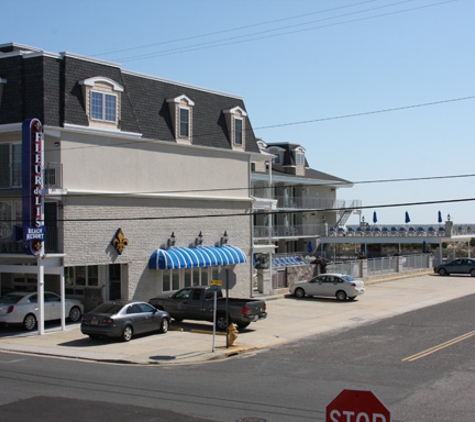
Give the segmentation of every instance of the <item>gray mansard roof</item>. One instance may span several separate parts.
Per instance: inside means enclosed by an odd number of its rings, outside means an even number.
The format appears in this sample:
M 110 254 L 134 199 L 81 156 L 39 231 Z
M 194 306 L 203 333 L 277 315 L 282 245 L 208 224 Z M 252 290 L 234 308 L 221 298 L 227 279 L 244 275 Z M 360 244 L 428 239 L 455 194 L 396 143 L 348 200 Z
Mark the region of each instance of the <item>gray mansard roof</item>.
M 278 147 L 280 149 L 284 151 L 282 164 L 278 165 L 281 169 L 277 168 L 278 166 L 272 166 L 272 172 L 273 176 L 277 181 L 280 177 L 286 179 L 290 178 L 294 179 L 296 183 L 305 179 L 313 180 L 326 183 L 327 184 L 342 187 L 352 187 L 353 182 L 310 168 L 307 158 L 305 156 L 304 175 L 299 175 L 293 174 L 288 171 L 285 171 L 286 168 L 292 168 L 296 167 L 295 154 L 292 152 L 301 147 L 305 151 L 301 144 L 282 142 L 278 142 L 276 143 L 266 143 L 266 148 Z
M 12 43 L 0 45 L 0 87 L 3 79 L 3 94 L 0 99 L 0 125 L 15 123 L 19 123 L 28 118 L 37 117 L 46 125 L 61 127 L 68 125 L 88 126 L 88 120 L 80 81 L 97 76 L 111 79 L 122 86 L 124 90 L 121 96 L 121 119 L 118 125 L 121 131 L 141 134 L 144 138 L 175 142 L 173 126 L 167 100 L 185 95 L 194 102 L 193 113 L 193 145 L 228 149 L 232 147 L 223 111 L 239 107 L 245 111 L 245 106 L 242 98 L 235 96 L 124 70 L 117 64 L 67 53 L 55 54 L 45 52 L 37 48 Z M 246 136 L 245 147 L 246 152 L 258 153 L 259 151 L 249 118 L 245 117 Z

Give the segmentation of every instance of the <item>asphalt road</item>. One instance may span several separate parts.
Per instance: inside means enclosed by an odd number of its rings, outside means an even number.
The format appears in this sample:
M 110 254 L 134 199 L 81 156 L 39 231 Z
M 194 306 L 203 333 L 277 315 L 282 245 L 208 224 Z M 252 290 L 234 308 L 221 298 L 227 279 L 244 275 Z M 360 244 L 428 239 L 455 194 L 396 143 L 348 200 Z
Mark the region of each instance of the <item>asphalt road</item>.
M 343 389 L 372 390 L 391 412 L 393 422 L 438 422 L 453 421 L 472 422 L 475 411 L 474 391 L 475 345 L 474 319 L 475 295 L 425 308 L 380 321 L 305 339 L 257 352 L 202 365 L 163 367 L 156 366 L 106 365 L 59 359 L 50 359 L 24 355 L 0 354 L 0 419 L 42 422 L 71 421 L 116 421 L 197 422 L 204 421 L 231 422 L 244 418 L 274 422 L 292 422 L 323 421 L 325 406 Z

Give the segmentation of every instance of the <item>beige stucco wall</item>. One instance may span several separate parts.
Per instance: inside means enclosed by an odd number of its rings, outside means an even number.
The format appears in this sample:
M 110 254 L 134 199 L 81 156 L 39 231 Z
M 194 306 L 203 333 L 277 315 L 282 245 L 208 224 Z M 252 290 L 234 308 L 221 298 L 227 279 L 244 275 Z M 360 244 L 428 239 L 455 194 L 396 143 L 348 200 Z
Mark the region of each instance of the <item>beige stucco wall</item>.
M 207 148 L 198 148 L 187 145 L 178 145 L 174 143 L 103 137 L 93 137 L 70 133 L 62 135 L 61 146 L 61 156 L 64 172 L 63 179 L 65 188 L 72 190 L 89 190 L 115 192 L 144 192 L 157 193 L 172 192 L 176 195 L 237 197 L 244 198 L 248 197 L 249 175 L 249 160 L 247 154 L 237 153 L 232 151 Z

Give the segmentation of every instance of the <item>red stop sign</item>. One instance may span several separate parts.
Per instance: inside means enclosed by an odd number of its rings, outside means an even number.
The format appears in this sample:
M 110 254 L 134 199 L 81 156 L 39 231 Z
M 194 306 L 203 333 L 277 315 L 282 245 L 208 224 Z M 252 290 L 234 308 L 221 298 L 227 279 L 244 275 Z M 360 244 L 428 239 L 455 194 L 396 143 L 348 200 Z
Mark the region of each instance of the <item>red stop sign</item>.
M 390 412 L 378 398 L 370 391 L 347 390 L 345 389 L 327 405 L 325 412 L 325 422 L 390 422 Z

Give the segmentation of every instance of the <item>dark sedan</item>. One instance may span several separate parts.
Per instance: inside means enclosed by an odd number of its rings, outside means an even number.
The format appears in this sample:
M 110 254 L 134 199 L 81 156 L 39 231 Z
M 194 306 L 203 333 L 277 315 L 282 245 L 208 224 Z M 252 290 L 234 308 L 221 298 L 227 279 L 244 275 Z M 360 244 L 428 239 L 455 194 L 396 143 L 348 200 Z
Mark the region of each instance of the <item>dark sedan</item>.
M 134 335 L 155 332 L 167 333 L 170 321 L 170 316 L 167 312 L 158 310 L 154 307 L 146 302 L 132 301 L 109 301 L 103 303 L 91 311 L 85 314 L 82 320 L 81 327 L 81 332 L 93 339 L 101 337 L 114 337 L 121 338 L 125 341 L 130 341 Z
M 453 274 L 469 274 L 475 278 L 475 259 L 469 258 L 459 258 L 461 259 L 456 259 L 448 263 L 442 264 L 434 268 L 435 273 L 437 273 L 442 276 Z

